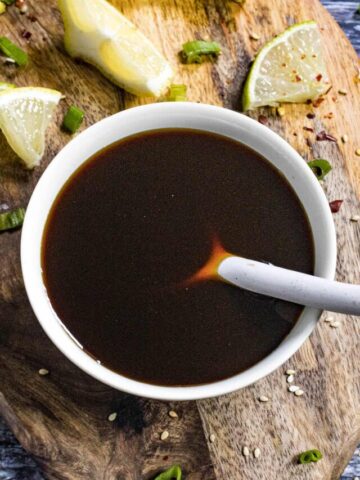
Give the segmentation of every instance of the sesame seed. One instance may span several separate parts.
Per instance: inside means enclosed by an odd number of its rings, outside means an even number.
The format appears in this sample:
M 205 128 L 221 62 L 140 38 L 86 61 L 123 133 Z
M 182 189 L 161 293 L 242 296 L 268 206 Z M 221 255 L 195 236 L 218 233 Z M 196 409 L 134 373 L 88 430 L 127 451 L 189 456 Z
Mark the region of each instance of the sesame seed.
M 301 389 L 299 389 L 295 391 L 294 394 L 296 396 L 300 396 L 304 395 L 304 391 Z
M 114 422 L 115 421 L 117 417 L 117 413 L 115 412 L 111 413 L 108 417 L 108 421 L 110 422 Z
M 160 438 L 162 441 L 166 440 L 169 436 L 169 432 L 166 430 L 164 430 L 161 434 Z
M 338 93 L 342 95 L 347 95 L 348 91 L 347 93 L 347 90 L 343 89 L 339 89 L 338 92 Z
M 285 115 L 285 108 L 281 107 L 278 107 L 277 110 L 277 114 L 282 117 L 283 116 Z
M 329 315 L 330 316 L 325 317 L 324 321 L 328 323 L 330 323 L 334 321 L 334 317 Z
M 348 141 L 348 136 L 349 135 L 345 134 L 341 136 L 341 139 L 343 143 L 347 143 Z
M 294 393 L 299 390 L 300 390 L 300 387 L 295 385 L 292 385 L 288 387 L 288 391 L 292 393 Z
M 38 373 L 40 374 L 38 375 L 45 376 L 49 374 L 49 370 L 45 369 L 46 368 L 42 368 L 40 369 L 39 369 Z
M 255 448 L 253 453 L 254 457 L 255 458 L 259 458 L 261 454 L 261 452 L 259 448 Z
M 360 148 L 359 148 L 355 150 L 355 155 L 360 156 Z
M 270 399 L 266 396 L 263 395 L 259 397 L 259 401 L 262 402 L 268 402 L 269 400 Z
M 350 218 L 350 221 L 354 222 L 358 222 L 360 219 L 360 215 L 356 215 L 358 214 L 354 215 Z
M 209 439 L 209 440 L 212 444 L 214 442 L 216 438 L 215 434 L 210 434 Z
M 295 375 L 296 373 L 296 371 L 292 369 L 288 369 L 287 371 L 286 369 L 286 375 Z
M 293 383 L 294 381 L 294 375 L 292 374 L 293 375 L 289 375 L 287 379 L 287 383 Z
M 246 457 L 250 455 L 250 451 L 248 447 L 246 446 L 244 446 L 242 450 L 243 455 Z
M 260 37 L 257 33 L 253 32 L 249 34 L 250 38 L 250 39 L 255 40 L 259 40 L 260 38 Z
M 334 328 L 338 328 L 340 326 L 340 322 L 336 320 L 330 323 L 330 327 Z
M 171 410 L 168 412 L 168 415 L 172 418 L 178 418 L 178 415 L 175 411 Z

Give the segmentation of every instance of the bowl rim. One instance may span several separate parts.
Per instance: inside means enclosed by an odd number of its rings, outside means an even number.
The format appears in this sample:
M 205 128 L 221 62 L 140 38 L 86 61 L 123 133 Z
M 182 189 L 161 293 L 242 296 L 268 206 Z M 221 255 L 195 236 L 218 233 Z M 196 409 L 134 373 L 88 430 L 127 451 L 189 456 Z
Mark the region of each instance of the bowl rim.
M 289 359 L 303 344 L 315 327 L 321 311 L 306 307 L 297 323 L 287 336 L 273 352 L 255 365 L 244 371 L 227 379 L 207 384 L 192 386 L 162 386 L 150 384 L 128 378 L 105 367 L 84 351 L 81 346 L 61 322 L 52 307 L 46 293 L 46 289 L 42 281 L 40 257 L 42 235 L 48 213 L 60 189 L 52 186 L 59 173 L 63 176 L 61 187 L 73 172 L 92 155 L 85 156 L 76 167 L 69 159 L 76 150 L 86 145 L 93 149 L 94 153 L 104 148 L 92 146 L 104 142 L 106 146 L 129 135 L 119 134 L 119 125 L 127 125 L 137 121 L 140 125 L 144 118 L 161 116 L 163 123 L 168 118 L 178 119 L 195 118 L 197 114 L 203 122 L 210 121 L 215 122 L 225 133 L 230 124 L 249 135 L 249 143 L 239 140 L 255 150 L 259 151 L 255 143 L 259 141 L 280 152 L 291 160 L 297 168 L 299 177 L 313 193 L 317 201 L 316 207 L 323 223 L 323 232 L 326 236 L 325 252 L 321 252 L 321 276 L 328 279 L 334 279 L 336 267 L 336 233 L 330 209 L 324 193 L 318 181 L 299 154 L 284 140 L 270 129 L 245 115 L 217 106 L 187 102 L 164 102 L 136 107 L 119 112 L 96 123 L 71 140 L 55 157 L 43 173 L 30 199 L 23 226 L 21 241 L 21 265 L 26 291 L 33 310 L 40 324 L 48 336 L 61 352 L 77 366 L 96 379 L 118 390 L 144 397 L 162 400 L 195 400 L 214 397 L 229 393 L 249 385 L 268 375 Z M 151 128 L 138 128 L 137 133 L 151 130 Z M 52 195 L 53 199 L 46 206 L 44 201 Z M 37 219 L 38 212 L 42 210 L 42 220 Z M 113 137 L 112 141 L 106 143 L 106 139 L 109 135 Z M 209 131 L 208 127 L 199 127 L 198 130 Z M 292 186 L 294 180 L 285 175 Z M 310 209 L 304 207 L 308 214 Z M 315 259 L 319 256 L 316 250 Z

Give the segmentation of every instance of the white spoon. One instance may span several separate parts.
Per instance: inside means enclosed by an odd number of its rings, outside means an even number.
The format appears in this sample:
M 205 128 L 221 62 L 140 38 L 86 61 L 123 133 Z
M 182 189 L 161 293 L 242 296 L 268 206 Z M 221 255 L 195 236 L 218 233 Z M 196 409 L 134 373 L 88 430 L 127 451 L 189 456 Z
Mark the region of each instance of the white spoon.
M 252 292 L 292 302 L 298 304 L 325 310 L 355 315 L 360 315 L 360 285 L 346 284 L 278 267 L 268 264 L 235 256 L 228 255 L 216 265 L 216 276 L 232 284 Z
M 218 238 L 214 235 L 211 255 L 205 265 L 201 268 L 191 277 L 186 280 L 183 285 L 188 285 L 210 279 L 221 280 L 252 292 L 319 309 L 355 315 L 360 315 L 360 285 L 342 283 L 290 270 L 265 263 L 248 259 L 230 254 L 222 246 Z

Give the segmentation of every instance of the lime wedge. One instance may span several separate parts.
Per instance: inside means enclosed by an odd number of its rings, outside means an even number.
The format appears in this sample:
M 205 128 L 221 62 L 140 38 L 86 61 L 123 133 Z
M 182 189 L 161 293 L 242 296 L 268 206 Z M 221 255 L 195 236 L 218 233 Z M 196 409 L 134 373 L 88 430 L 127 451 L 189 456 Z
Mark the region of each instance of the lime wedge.
M 167 87 L 172 79 L 173 73 L 169 64 L 148 39 L 125 17 L 115 8 L 105 0 L 58 0 L 65 27 L 65 48 L 71 56 L 80 58 L 95 66 L 112 81 L 126 90 L 137 95 L 159 96 Z
M 49 89 L 36 87 L 28 87 L 24 88 L 12 88 L 0 92 L 0 128 L 4 134 L 9 144 L 12 148 L 24 162 L 29 169 L 39 164 L 44 152 L 45 146 L 45 132 L 51 120 L 55 108 L 61 98 L 61 93 L 57 91 Z
M 258 53 L 252 66 L 245 84 L 243 95 L 243 110 L 248 110 L 263 106 L 275 106 L 282 102 L 302 103 L 320 96 L 329 90 L 330 84 L 321 48 L 321 38 L 316 22 L 311 21 L 295 24 L 267 43 Z

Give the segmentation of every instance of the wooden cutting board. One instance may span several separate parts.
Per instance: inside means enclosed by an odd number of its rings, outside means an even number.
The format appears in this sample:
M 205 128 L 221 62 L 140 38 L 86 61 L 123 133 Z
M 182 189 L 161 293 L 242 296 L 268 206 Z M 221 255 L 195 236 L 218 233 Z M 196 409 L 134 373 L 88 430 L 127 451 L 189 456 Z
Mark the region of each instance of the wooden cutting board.
M 311 338 L 286 365 L 265 379 L 239 392 L 212 400 L 170 404 L 138 398 L 115 391 L 97 382 L 72 365 L 51 343 L 38 325 L 26 297 L 21 276 L 19 254 L 20 232 L 0 235 L 0 411 L 24 447 L 36 457 L 49 480 L 146 480 L 173 462 L 181 464 L 187 480 L 290 480 L 337 480 L 360 438 L 360 373 L 359 350 L 360 320 L 336 315 L 342 324 L 335 330 L 322 320 Z M 360 157 L 355 156 L 355 149 L 360 147 L 360 84 L 354 82 L 359 60 L 341 30 L 317 0 L 248 0 L 244 8 L 224 0 L 112 0 L 114 4 L 143 30 L 164 53 L 176 69 L 176 81 L 188 85 L 190 100 L 215 104 L 238 110 L 242 86 L 250 62 L 260 45 L 294 22 L 315 18 L 321 28 L 326 58 L 333 86 L 325 101 L 317 108 L 306 105 L 286 106 L 286 115 L 280 119 L 272 108 L 251 115 L 256 118 L 260 113 L 268 117 L 269 126 L 291 143 L 306 159 L 327 158 L 335 168 L 323 184 L 329 200 L 344 199 L 342 209 L 334 217 L 338 234 L 338 279 L 360 283 L 360 223 L 350 222 L 350 216 L 360 212 Z M 116 111 L 152 100 L 140 100 L 116 88 L 91 67 L 70 59 L 64 51 L 62 22 L 54 0 L 41 1 L 29 0 L 30 13 L 36 17 L 36 22 L 12 7 L 0 19 L 0 35 L 9 36 L 29 52 L 32 64 L 24 71 L 12 66 L 0 66 L 1 80 L 9 80 L 21 85 L 38 85 L 58 89 L 66 95 L 48 135 L 48 147 L 41 167 L 32 172 L 25 171 L 17 162 L 15 155 L 1 137 L 0 144 L 0 202 L 13 206 L 26 205 L 39 176 L 57 152 L 70 138 L 58 129 L 65 110 L 73 102 L 86 111 L 86 127 Z M 178 64 L 177 53 L 185 40 L 208 37 L 220 41 L 224 53 L 215 64 L 184 66 Z M 324 452 L 324 460 L 314 465 L 296 465 L 298 452 L 315 447 Z M 297 369 L 296 381 L 305 391 L 303 398 L 287 393 L 285 369 L 290 367 Z M 303 130 L 304 126 L 327 131 L 339 139 L 338 143 L 316 141 L 314 133 Z M 241 450 L 246 444 L 252 452 L 256 446 L 261 450 L 261 458 L 244 457 Z M 118 412 L 117 420 L 111 423 L 106 419 L 111 412 Z M 170 408 L 177 411 L 179 418 L 174 420 L 167 415 Z M 22 36 L 23 30 L 33 33 L 29 44 Z M 257 402 L 258 395 L 268 395 L 269 403 Z M 37 371 L 46 367 L 51 373 L 42 378 Z M 161 442 L 160 433 L 169 430 L 170 438 Z M 349 142 L 343 145 L 339 137 L 348 134 Z M 338 95 L 338 88 L 347 89 L 348 95 Z M 250 38 L 251 32 L 260 35 L 258 42 Z M 316 116 L 313 120 L 305 117 L 312 110 Z M 215 442 L 209 442 L 209 434 L 216 434 Z

